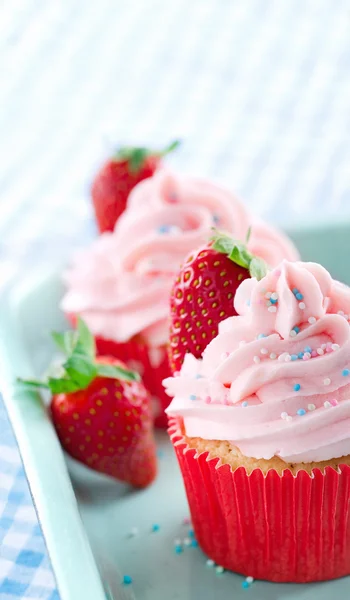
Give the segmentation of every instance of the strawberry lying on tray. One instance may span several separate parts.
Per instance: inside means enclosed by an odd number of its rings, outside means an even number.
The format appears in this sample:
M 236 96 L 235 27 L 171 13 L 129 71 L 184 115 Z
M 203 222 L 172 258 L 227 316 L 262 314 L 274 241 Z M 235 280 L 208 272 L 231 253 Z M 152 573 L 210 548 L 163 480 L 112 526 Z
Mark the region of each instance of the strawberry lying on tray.
M 156 477 L 156 449 L 153 433 L 150 400 L 148 393 L 141 382 L 138 374 L 127 369 L 123 363 L 112 357 L 103 356 L 96 358 L 94 339 L 83 320 L 78 319 L 77 330 L 64 333 L 53 333 L 53 339 L 66 357 L 58 373 L 56 372 L 43 381 L 19 380 L 26 385 L 35 388 L 45 388 L 51 390 L 52 396 L 50 407 L 53 422 L 62 446 L 70 456 L 93 469 L 139 488 L 147 487 Z

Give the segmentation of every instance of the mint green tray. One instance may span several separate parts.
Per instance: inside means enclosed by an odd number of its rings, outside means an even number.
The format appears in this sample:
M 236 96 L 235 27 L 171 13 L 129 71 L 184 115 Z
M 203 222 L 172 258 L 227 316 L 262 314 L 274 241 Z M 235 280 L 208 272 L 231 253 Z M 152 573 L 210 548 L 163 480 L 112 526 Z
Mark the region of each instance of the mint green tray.
M 137 492 L 94 474 L 70 460 L 66 462 L 42 402 L 36 393 L 21 390 L 13 383 L 16 375 L 29 376 L 42 372 L 50 360 L 53 350 L 48 341 L 49 330 L 62 328 L 64 324 L 58 306 L 62 290 L 58 270 L 32 275 L 15 289 L 2 307 L 0 322 L 0 365 L 5 403 L 16 434 L 29 482 L 52 562 L 62 600 L 103 600 L 107 597 L 116 600 L 221 600 L 251 598 L 265 600 L 328 600 L 332 597 L 345 598 L 350 596 L 350 578 L 319 584 L 297 585 L 279 585 L 255 581 L 249 590 L 242 589 L 243 577 L 230 573 L 216 574 L 214 569 L 206 566 L 206 558 L 198 548 L 188 548 L 180 555 L 174 553 L 174 539 L 186 537 L 187 529 L 182 523 L 188 512 L 184 491 L 173 453 L 165 433 L 158 436 L 159 452 L 159 476 L 155 484 L 145 491 Z M 333 276 L 350 283 L 350 272 L 346 258 L 350 255 L 350 226 L 335 226 L 331 228 L 304 229 L 290 233 L 298 245 L 305 260 L 318 260 L 328 267 Z M 133 584 L 126 586 L 121 583 L 124 574 L 132 576 Z M 128 536 L 134 527 L 139 533 L 133 537 Z M 152 532 L 152 524 L 159 524 L 159 531 Z

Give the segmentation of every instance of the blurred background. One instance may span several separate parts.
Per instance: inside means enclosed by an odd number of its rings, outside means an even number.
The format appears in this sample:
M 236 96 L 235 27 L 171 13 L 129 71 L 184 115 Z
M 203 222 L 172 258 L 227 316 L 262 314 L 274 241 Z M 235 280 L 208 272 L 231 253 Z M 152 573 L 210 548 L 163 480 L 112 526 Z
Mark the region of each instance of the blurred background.
M 80 0 L 17 0 L 1 3 L 0 36 L 2 70 L 0 127 L 2 152 L 0 222 L 1 279 L 9 278 L 15 263 L 31 260 L 49 260 L 94 234 L 88 189 L 98 166 L 120 141 L 161 145 L 176 137 L 183 138 L 183 147 L 168 160 L 172 168 L 214 178 L 234 189 L 256 213 L 282 224 L 350 217 L 350 76 L 350 0 L 244 0 L 175 0 L 169 4 L 159 0 L 100 0 L 96 2 Z
M 350 219 L 350 0 L 134 0 L 1 0 L 0 5 L 0 55 L 1 73 L 0 96 L 0 288 L 21 278 L 23 271 L 65 259 L 74 249 L 96 234 L 88 190 L 97 169 L 118 143 L 147 143 L 158 147 L 179 136 L 184 145 L 166 161 L 180 171 L 213 178 L 234 190 L 256 213 L 282 225 L 297 226 Z M 0 404 L 0 539 L 1 545 L 0 576 L 7 577 L 6 599 L 25 596 L 53 599 L 58 596 L 12 433 Z

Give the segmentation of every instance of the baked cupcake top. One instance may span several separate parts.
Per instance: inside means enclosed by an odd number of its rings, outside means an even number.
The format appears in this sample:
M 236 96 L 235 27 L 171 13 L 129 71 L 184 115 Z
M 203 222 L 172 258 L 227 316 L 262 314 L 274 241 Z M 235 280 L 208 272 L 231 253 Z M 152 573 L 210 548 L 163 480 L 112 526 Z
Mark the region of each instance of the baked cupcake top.
M 278 456 L 287 462 L 306 462 L 327 460 L 350 454 L 350 288 L 332 279 L 329 273 L 319 264 L 284 261 L 261 280 L 247 279 L 238 288 L 234 303 L 238 316 L 231 317 L 220 323 L 218 336 L 209 344 L 199 360 L 187 354 L 179 376 L 164 380 L 166 391 L 173 399 L 167 411 L 170 416 L 183 416 L 187 436 L 214 440 L 228 440 L 246 456 L 267 459 Z
M 137 185 L 129 197 L 127 209 L 117 222 L 114 232 L 101 235 L 90 247 L 76 255 L 72 266 L 65 274 L 67 292 L 61 305 L 66 313 L 81 314 L 93 333 L 118 342 L 127 341 L 137 334 L 141 334 L 146 342 L 153 346 L 166 343 L 168 335 L 168 312 L 169 296 L 174 277 L 182 261 L 190 251 L 206 242 L 213 226 L 225 230 L 238 239 L 245 239 L 248 229 L 252 226 L 251 234 L 248 245 L 251 252 L 263 258 L 274 267 L 283 257 L 295 261 L 299 255 L 289 238 L 263 222 L 253 219 L 233 194 L 207 181 L 174 175 L 164 170 Z

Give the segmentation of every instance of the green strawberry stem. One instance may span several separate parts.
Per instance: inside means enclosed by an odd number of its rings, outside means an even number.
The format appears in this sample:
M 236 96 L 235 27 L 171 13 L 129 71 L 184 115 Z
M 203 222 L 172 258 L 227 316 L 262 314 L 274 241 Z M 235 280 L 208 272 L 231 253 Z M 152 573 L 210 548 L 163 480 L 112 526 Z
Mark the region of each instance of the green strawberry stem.
M 104 377 L 128 381 L 139 381 L 139 375 L 135 372 L 114 364 L 102 363 L 96 361 L 96 352 L 94 339 L 85 322 L 80 318 L 78 318 L 76 331 L 69 331 L 65 333 L 61 333 L 53 332 L 52 336 L 56 344 L 65 356 L 65 360 L 62 365 L 60 375 L 56 377 L 50 375 L 45 381 L 27 380 L 18 379 L 18 381 L 32 388 L 45 388 L 50 390 L 53 394 L 74 392 L 86 389 L 96 377 Z
M 119 148 L 113 158 L 116 162 L 122 160 L 127 162 L 131 173 L 135 175 L 141 170 L 147 158 L 152 157 L 161 158 L 177 149 L 181 143 L 180 140 L 175 140 L 161 150 L 155 150 L 144 147 L 139 147 L 127 146 Z
M 248 270 L 252 278 L 256 278 L 259 282 L 268 272 L 268 267 L 266 263 L 262 258 L 255 256 L 249 251 L 244 243 L 235 239 L 224 233 L 214 229 L 214 233 L 211 239 L 213 248 L 218 252 L 222 253 L 228 256 L 228 258 L 238 265 Z M 246 241 L 248 241 L 251 234 L 251 228 L 249 228 L 247 234 Z

